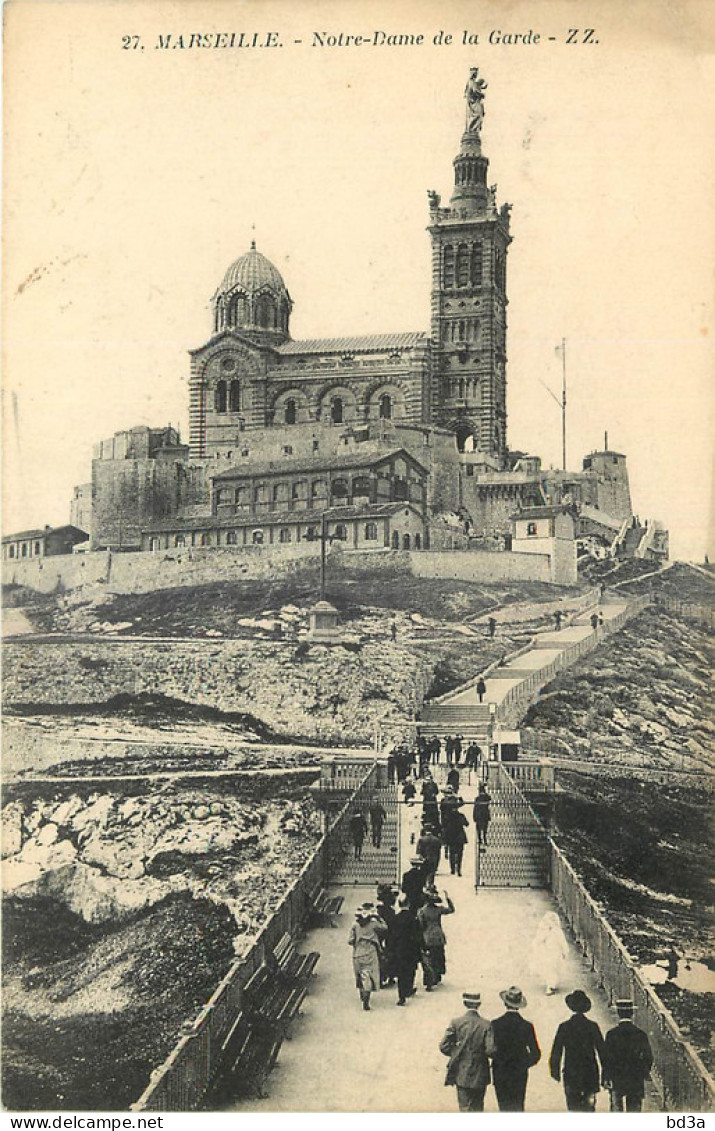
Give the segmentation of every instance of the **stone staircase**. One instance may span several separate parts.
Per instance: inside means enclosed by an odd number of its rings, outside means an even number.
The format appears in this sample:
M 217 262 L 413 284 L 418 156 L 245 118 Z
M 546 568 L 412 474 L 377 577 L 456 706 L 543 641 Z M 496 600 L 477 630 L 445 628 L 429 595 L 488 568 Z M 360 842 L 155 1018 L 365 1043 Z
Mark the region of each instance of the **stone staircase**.
M 488 747 L 491 740 L 491 716 L 489 704 L 469 703 L 436 702 L 428 705 L 424 710 L 423 717 L 417 724 L 419 733 L 426 737 L 454 735 L 460 734 L 468 742 L 475 740 L 482 747 Z

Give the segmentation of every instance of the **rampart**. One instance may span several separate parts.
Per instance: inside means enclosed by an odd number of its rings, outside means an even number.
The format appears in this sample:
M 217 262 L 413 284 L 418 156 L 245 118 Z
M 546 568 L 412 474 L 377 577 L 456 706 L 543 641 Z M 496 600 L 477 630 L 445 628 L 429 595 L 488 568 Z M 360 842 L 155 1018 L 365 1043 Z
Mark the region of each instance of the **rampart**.
M 286 575 L 318 562 L 320 545 L 314 541 L 298 544 L 184 551 L 115 553 L 99 552 L 4 563 L 3 583 L 23 586 L 44 593 L 76 589 L 88 585 L 103 585 L 108 593 L 136 593 L 168 588 Z M 415 576 L 484 582 L 510 580 L 572 584 L 572 578 L 553 578 L 549 555 L 475 551 L 346 551 L 331 547 L 329 554 L 329 569 L 405 570 Z

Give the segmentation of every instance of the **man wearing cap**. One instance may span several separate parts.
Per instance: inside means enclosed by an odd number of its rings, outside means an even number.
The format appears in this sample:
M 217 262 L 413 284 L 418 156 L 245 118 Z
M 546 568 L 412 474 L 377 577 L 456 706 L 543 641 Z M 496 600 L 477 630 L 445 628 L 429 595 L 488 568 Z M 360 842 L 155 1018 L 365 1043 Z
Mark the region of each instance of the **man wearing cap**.
M 633 1023 L 634 1005 L 632 999 L 620 999 L 615 1002 L 620 1023 L 606 1034 L 605 1042 L 603 1078 L 610 1091 L 610 1108 L 612 1112 L 623 1112 L 634 1112 L 641 1112 L 645 1091 L 644 1082 L 649 1076 L 653 1060 L 652 1052 L 647 1034 Z
M 578 989 L 565 996 L 565 1003 L 572 1012 L 572 1017 L 559 1025 L 553 1044 L 549 1061 L 550 1074 L 555 1081 L 559 1082 L 561 1078 L 561 1066 L 563 1058 L 563 1083 L 568 1111 L 593 1113 L 604 1061 L 604 1041 L 598 1025 L 585 1017 L 592 1004 L 586 993 Z
M 521 990 L 515 986 L 500 992 L 500 996 L 506 1007 L 506 1012 L 491 1023 L 495 1047 L 492 1058 L 493 1079 L 500 1111 L 523 1111 L 529 1068 L 538 1063 L 541 1054 L 533 1024 L 519 1015 L 519 1010 L 526 1006 L 527 1002 Z
M 417 854 L 425 860 L 425 880 L 432 883 L 439 866 L 443 843 L 441 838 L 437 834 L 434 825 L 424 822 L 416 847 Z
M 480 1112 L 484 1110 L 484 1099 L 486 1088 L 490 1081 L 490 1071 L 488 1058 L 495 1052 L 491 1024 L 478 1013 L 482 995 L 472 992 L 463 994 L 463 1002 L 467 1012 L 451 1021 L 439 1045 L 440 1051 L 449 1058 L 445 1081 L 445 1085 L 456 1085 L 460 1112 Z

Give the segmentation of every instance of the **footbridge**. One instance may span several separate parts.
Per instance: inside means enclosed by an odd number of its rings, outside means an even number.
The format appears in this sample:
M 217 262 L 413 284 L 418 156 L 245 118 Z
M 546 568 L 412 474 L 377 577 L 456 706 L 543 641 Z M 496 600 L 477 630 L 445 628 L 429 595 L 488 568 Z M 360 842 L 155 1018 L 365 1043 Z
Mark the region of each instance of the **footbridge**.
M 436 1047 L 450 1018 L 461 1012 L 461 993 L 476 988 L 483 994 L 483 1014 L 491 1018 L 502 1011 L 499 991 L 516 982 L 524 990 L 544 1055 L 530 1076 L 526 1110 L 545 1112 L 565 1110 L 563 1094 L 547 1073 L 548 1052 L 557 1026 L 567 1015 L 562 994 L 580 985 L 594 1002 L 591 1015 L 604 1030 L 615 1024 L 614 1000 L 628 996 L 636 1002 L 635 1022 L 647 1031 L 655 1054 L 654 1085 L 647 1094 L 646 1110 L 704 1111 L 714 1107 L 714 1083 L 666 1009 L 640 974 L 537 814 L 553 786 L 552 771 L 541 763 L 491 764 L 482 769 L 493 805 L 487 850 L 478 852 L 472 827 L 461 876 L 451 876 L 442 860 L 435 882 L 453 898 L 457 912 L 447 920 L 447 975 L 429 996 L 421 989 L 399 1010 L 393 988 L 374 994 L 372 1011 L 363 1013 L 355 989 L 347 932 L 357 905 L 375 897 L 375 879 L 398 881 L 419 832 L 421 806 L 403 803 L 379 759 L 342 757 L 326 761 L 316 791 L 325 814 L 325 833 L 297 879 L 245 953 L 239 956 L 207 1004 L 192 1022 L 133 1108 L 137 1112 L 212 1110 L 240 1112 L 450 1112 L 457 1109 L 453 1090 L 443 1086 L 445 1062 Z M 540 965 L 529 951 L 543 914 L 557 910 L 567 951 L 557 994 L 547 994 Z M 368 815 L 368 833 L 357 851 L 352 830 L 356 812 Z M 372 836 L 368 814 L 378 804 L 386 813 L 379 836 Z M 481 777 L 459 784 L 469 810 Z M 496 1110 L 493 1090 L 487 1090 L 486 1110 Z M 607 1096 L 599 1094 L 597 1110 L 607 1110 Z M 421 1066 L 418 1072 L 405 1072 L 405 1064 Z

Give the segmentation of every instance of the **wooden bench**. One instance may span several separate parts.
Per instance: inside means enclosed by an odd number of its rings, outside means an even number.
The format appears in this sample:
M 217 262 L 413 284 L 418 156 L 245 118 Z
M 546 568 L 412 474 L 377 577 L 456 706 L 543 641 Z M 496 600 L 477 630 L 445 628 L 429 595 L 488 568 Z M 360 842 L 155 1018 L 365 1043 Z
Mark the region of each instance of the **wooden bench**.
M 303 983 L 308 981 L 313 974 L 320 957 L 319 951 L 312 951 L 306 954 L 298 953 L 294 942 L 290 934 L 286 933 L 281 938 L 267 958 L 267 963 L 271 966 L 278 977 L 287 982 Z
M 297 982 L 288 980 L 286 976 L 280 972 L 278 966 L 267 963 L 261 966 L 249 980 L 244 988 L 244 1011 L 253 1024 L 280 1034 L 282 1040 L 287 1034 L 289 1025 L 298 1013 L 307 991 L 307 981 Z
M 320 884 L 310 894 L 310 907 L 309 918 L 321 925 L 328 925 L 332 927 L 338 927 L 335 918 L 341 911 L 344 901 L 344 896 L 331 896 Z
M 209 1095 L 208 1103 L 212 1110 L 238 1095 L 252 1094 L 259 1099 L 266 1096 L 265 1081 L 276 1061 L 282 1041 L 282 1033 L 278 1030 L 254 1025 L 249 1017 L 242 1011 L 222 1045 L 222 1067 Z

